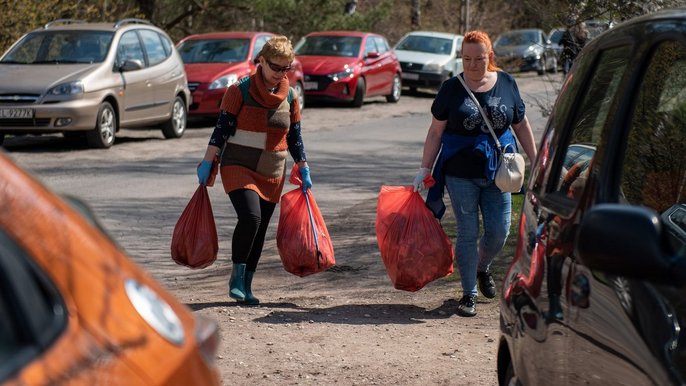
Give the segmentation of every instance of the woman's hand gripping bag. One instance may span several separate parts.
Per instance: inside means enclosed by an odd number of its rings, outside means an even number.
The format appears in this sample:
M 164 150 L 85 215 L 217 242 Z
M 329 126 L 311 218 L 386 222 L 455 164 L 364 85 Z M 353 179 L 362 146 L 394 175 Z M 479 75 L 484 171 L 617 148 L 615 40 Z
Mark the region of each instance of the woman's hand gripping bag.
M 378 198 L 376 224 L 376 234 L 379 247 L 386 270 L 395 288 L 401 290 L 413 292 L 422 288 L 430 282 L 442 277 L 449 275 L 453 272 L 454 252 L 451 242 L 438 221 L 426 206 L 419 192 L 414 192 L 412 186 L 382 186 Z
M 218 251 L 218 237 L 209 196 L 206 186 L 200 185 L 188 203 L 177 222 L 172 235 L 171 252 L 172 258 L 176 263 L 193 268 L 204 268 L 210 265 L 216 260 Z
M 277 248 L 285 270 L 290 273 L 302 277 L 323 271 L 335 265 L 334 252 L 330 237 L 323 218 L 312 193 L 308 188 L 307 194 L 302 191 L 302 182 L 299 169 L 295 163 L 289 181 L 299 187 L 284 194 L 281 198 L 280 207 L 280 215 L 277 230 Z

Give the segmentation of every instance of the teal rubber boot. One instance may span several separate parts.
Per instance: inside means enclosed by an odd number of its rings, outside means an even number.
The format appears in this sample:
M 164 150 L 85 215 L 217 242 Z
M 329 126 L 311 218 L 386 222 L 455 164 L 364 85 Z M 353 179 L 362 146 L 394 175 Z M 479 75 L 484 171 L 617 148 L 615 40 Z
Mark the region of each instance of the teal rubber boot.
M 252 293 L 251 288 L 252 281 L 253 279 L 254 271 L 246 271 L 245 274 L 245 302 L 248 305 L 259 305 L 259 299 L 255 297 Z
M 230 291 L 229 292 L 229 296 L 234 299 L 238 301 L 244 301 L 246 296 L 245 295 L 245 274 L 246 264 L 233 264 L 233 267 L 229 284 Z

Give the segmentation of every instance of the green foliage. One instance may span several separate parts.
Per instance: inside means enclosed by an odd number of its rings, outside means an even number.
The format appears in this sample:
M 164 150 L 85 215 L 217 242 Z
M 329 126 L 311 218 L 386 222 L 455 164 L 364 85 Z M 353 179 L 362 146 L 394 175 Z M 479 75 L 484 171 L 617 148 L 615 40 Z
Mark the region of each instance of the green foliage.
M 11 14 L 5 12 L 4 17 L 0 18 L 0 52 L 4 52 L 13 43 L 24 34 L 57 19 L 75 19 L 93 22 L 100 21 L 112 21 L 127 17 L 140 17 L 135 2 L 106 2 L 91 0 L 68 2 L 57 0 L 0 0 L 0 10 L 12 10 Z

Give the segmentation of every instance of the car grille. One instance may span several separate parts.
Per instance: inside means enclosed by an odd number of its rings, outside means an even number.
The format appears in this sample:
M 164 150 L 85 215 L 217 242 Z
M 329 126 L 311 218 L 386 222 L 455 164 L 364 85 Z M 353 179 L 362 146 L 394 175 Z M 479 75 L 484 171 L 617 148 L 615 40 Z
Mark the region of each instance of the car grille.
M 328 76 L 312 75 L 306 75 L 305 77 L 305 81 L 310 81 L 317 82 L 318 86 L 317 90 L 316 91 L 320 91 L 325 90 L 332 82 L 333 84 L 333 80 L 332 78 Z M 314 91 L 316 90 L 307 90 L 310 91 Z
M 0 103 L 8 104 L 17 103 L 17 104 L 22 103 L 22 104 L 29 103 L 35 103 L 39 99 L 40 95 L 38 94 L 0 94 Z
M 423 64 L 419 63 L 407 62 L 400 62 L 401 68 L 404 71 L 421 71 L 423 68 Z
M 198 82 L 190 82 L 189 81 L 188 86 L 191 92 L 195 91 L 199 86 L 201 84 Z
M 50 118 L 35 118 L 33 119 L 0 119 L 0 127 L 44 127 L 49 126 L 50 122 Z

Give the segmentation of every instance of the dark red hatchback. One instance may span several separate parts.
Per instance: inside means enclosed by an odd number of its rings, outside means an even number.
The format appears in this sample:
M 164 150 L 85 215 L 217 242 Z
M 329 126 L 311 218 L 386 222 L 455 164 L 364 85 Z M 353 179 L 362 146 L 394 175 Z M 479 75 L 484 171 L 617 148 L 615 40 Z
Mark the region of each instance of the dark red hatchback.
M 302 63 L 304 75 L 304 87 L 306 99 L 319 99 L 351 102 L 353 106 L 360 107 L 366 97 L 377 96 L 385 96 L 387 101 L 394 103 L 399 100 L 401 91 L 401 68 L 395 53 L 389 45 L 385 37 L 374 33 L 349 31 L 326 31 L 309 33 L 299 41 L 295 49 L 297 57 Z
M 219 112 L 219 107 L 223 95 L 227 87 L 244 77 L 252 74 L 257 70 L 254 60 L 264 45 L 275 34 L 268 32 L 217 32 L 211 33 L 190 35 L 181 40 L 176 46 L 182 58 L 188 80 L 188 84 L 192 94 L 192 103 L 189 109 L 189 115 L 197 117 L 216 117 Z M 291 85 L 295 90 L 302 108 L 304 108 L 303 85 L 303 75 L 301 63 L 297 59 L 292 63 L 293 68 L 287 75 Z

